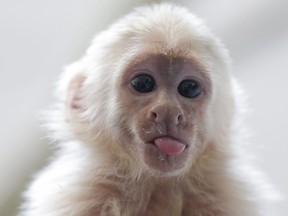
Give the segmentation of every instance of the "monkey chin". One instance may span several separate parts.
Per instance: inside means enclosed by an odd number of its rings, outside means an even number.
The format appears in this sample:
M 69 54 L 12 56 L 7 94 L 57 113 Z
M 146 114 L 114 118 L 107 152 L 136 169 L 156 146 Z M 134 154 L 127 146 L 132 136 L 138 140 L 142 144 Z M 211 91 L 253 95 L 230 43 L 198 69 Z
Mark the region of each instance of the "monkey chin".
M 183 174 L 189 169 L 188 165 L 192 163 L 187 162 L 190 158 L 189 155 L 189 146 L 185 144 L 183 144 L 183 149 L 179 150 L 178 151 L 174 149 L 174 150 L 168 147 L 168 151 L 167 149 L 165 154 L 164 150 L 157 144 L 156 138 L 154 141 L 143 143 L 141 146 L 140 152 L 142 152 L 142 158 L 149 171 L 150 170 L 151 172 L 151 168 L 154 172 L 153 173 L 158 175 L 161 176 L 177 176 Z

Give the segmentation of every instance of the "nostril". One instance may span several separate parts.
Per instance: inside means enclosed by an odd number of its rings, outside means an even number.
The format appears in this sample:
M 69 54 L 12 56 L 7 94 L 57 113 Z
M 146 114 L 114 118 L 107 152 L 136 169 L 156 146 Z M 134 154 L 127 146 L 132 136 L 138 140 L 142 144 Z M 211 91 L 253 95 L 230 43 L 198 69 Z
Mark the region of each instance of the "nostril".
M 165 121 L 166 115 L 164 111 L 163 113 L 163 110 L 159 108 L 156 108 L 150 111 L 150 119 L 155 122 L 158 123 L 163 123 Z
M 180 114 L 178 117 L 178 123 L 182 120 L 182 116 Z
M 157 113 L 152 111 L 151 114 L 152 119 L 155 121 L 157 120 Z
M 184 117 L 183 114 L 179 114 L 177 119 L 178 123 L 177 121 L 178 124 L 184 121 Z

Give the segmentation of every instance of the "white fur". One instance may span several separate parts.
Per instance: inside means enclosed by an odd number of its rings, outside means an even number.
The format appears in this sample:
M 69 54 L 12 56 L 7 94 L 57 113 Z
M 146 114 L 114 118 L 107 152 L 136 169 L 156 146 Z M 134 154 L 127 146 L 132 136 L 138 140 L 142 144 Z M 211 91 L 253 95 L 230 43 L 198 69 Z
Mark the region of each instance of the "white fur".
M 92 216 L 90 209 L 98 205 L 108 209 L 110 213 L 102 215 L 125 216 L 133 216 L 140 212 L 144 215 L 171 216 L 189 215 L 198 216 L 254 216 L 275 215 L 266 208 L 266 201 L 260 192 L 263 188 L 262 177 L 251 177 L 256 172 L 246 165 L 245 158 L 240 160 L 234 149 L 233 144 L 239 145 L 238 118 L 239 104 L 235 102 L 235 98 L 240 97 L 229 72 L 230 68 L 230 62 L 227 52 L 219 41 L 210 33 L 201 20 L 183 8 L 168 4 L 163 4 L 147 7 L 140 7 L 113 25 L 107 30 L 97 35 L 84 57 L 66 68 L 60 80 L 57 94 L 59 102 L 55 110 L 47 116 L 47 125 L 51 132 L 51 136 L 59 142 L 59 150 L 49 166 L 39 173 L 25 194 L 25 201 L 19 216 Z M 127 67 L 127 63 L 137 55 L 145 53 L 171 52 L 181 55 L 188 47 L 193 51 L 187 54 L 205 65 L 213 84 L 213 93 L 207 116 L 207 143 L 209 147 L 204 151 L 202 160 L 194 165 L 189 171 L 177 178 L 168 179 L 176 185 L 172 197 L 169 190 L 160 192 L 167 192 L 167 197 L 172 203 L 173 207 L 157 208 L 152 212 L 143 210 L 148 201 L 147 197 L 154 189 L 151 183 L 159 184 L 160 180 L 154 179 L 146 176 L 145 168 L 138 162 L 137 158 L 131 159 L 131 155 L 115 145 L 119 139 L 119 126 L 123 120 L 123 115 L 116 98 L 115 89 L 117 77 Z M 95 183 L 108 183 L 125 191 L 131 200 L 138 200 L 137 205 L 132 206 L 128 204 L 123 207 L 123 200 L 116 195 L 112 197 L 102 197 L 94 187 Z M 84 112 L 67 108 L 65 102 L 69 96 L 69 84 L 78 77 L 85 77 L 79 95 Z M 191 205 L 190 213 L 182 213 L 183 201 L 181 197 L 182 192 L 177 185 L 181 183 L 202 202 L 213 203 L 212 207 L 195 206 Z M 167 178 L 163 180 L 163 185 L 167 185 Z M 209 193 L 217 187 L 217 193 Z

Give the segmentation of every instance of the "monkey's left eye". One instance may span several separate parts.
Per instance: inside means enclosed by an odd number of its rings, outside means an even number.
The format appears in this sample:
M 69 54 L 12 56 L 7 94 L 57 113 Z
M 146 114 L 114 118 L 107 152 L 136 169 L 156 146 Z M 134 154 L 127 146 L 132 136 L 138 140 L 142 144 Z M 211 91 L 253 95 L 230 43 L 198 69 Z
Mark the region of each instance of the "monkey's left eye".
M 131 84 L 134 89 L 138 92 L 143 93 L 147 93 L 153 91 L 153 90 L 155 87 L 155 81 L 153 77 L 149 75 L 145 74 L 141 74 L 132 79 Z
M 178 89 L 179 94 L 183 96 L 183 97 L 190 98 L 194 98 L 200 95 L 201 91 L 200 84 L 199 86 L 198 82 L 191 80 L 184 80 L 179 84 Z

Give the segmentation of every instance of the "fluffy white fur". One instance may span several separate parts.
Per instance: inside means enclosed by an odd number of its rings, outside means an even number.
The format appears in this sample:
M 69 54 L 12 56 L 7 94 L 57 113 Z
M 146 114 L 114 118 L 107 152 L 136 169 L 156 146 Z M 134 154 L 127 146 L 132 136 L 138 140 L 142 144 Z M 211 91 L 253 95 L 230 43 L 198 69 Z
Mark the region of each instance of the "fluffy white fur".
M 235 98 L 242 96 L 237 93 L 237 86 L 231 77 L 227 52 L 219 41 L 210 33 L 201 20 L 183 8 L 168 4 L 162 4 L 146 7 L 140 7 L 120 20 L 105 31 L 97 35 L 83 58 L 67 67 L 61 77 L 57 94 L 59 102 L 55 110 L 48 115 L 47 123 L 53 137 L 59 144 L 59 148 L 50 165 L 37 175 L 25 195 L 25 201 L 18 216 L 94 216 L 98 215 L 125 216 L 147 215 L 164 216 L 260 216 L 275 215 L 267 209 L 262 178 L 255 174 L 255 171 L 248 168 L 246 158 L 241 159 L 233 146 L 240 145 L 238 117 L 239 113 L 239 102 L 235 102 Z M 188 46 L 192 51 L 189 55 L 203 64 L 213 83 L 211 100 L 206 117 L 205 148 L 188 169 L 173 176 L 160 177 L 141 163 L 137 158 L 117 145 L 125 117 L 119 104 L 115 87 L 118 78 L 129 62 L 136 56 L 146 53 L 172 52 L 176 55 L 181 55 Z

